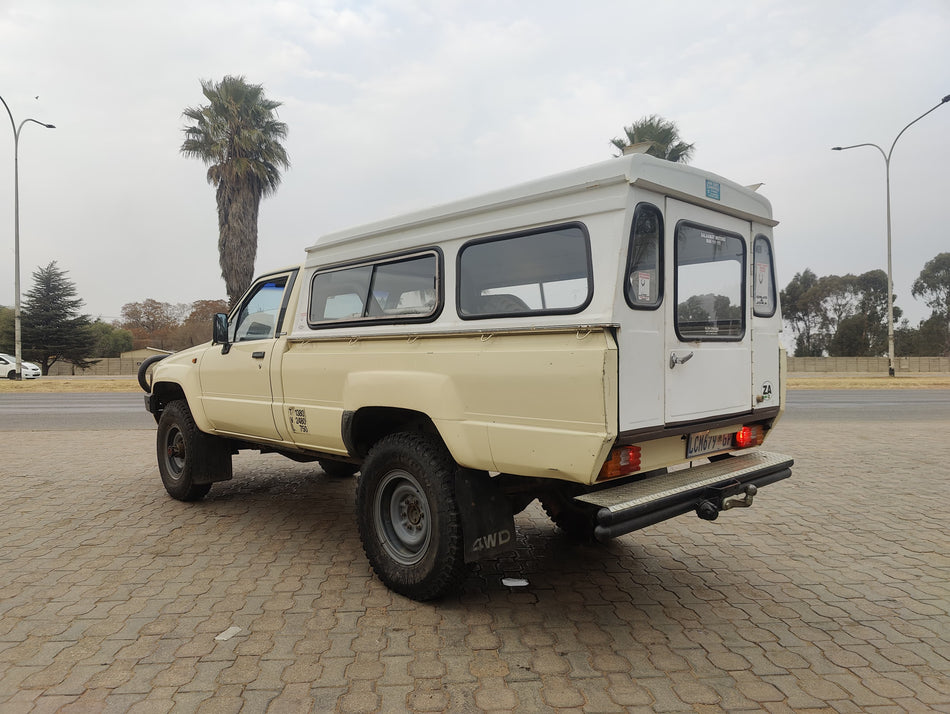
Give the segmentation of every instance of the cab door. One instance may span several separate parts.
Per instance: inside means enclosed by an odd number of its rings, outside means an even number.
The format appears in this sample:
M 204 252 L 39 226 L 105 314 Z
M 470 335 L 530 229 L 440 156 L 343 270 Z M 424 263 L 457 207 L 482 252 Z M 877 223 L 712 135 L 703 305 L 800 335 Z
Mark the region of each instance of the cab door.
M 667 284 L 672 287 L 665 308 L 666 319 L 664 371 L 665 401 L 665 419 L 667 423 L 684 422 L 749 411 L 752 405 L 752 371 L 747 269 L 752 224 L 746 221 L 668 198 L 666 202 L 666 244 L 669 250 L 666 270 Z
M 229 320 L 229 343 L 206 351 L 198 366 L 204 412 L 217 432 L 274 440 L 286 439 L 273 416 L 272 363 L 276 352 L 282 346 L 281 326 L 285 316 L 287 301 L 292 287 L 295 271 L 262 277 L 247 293 L 237 310 L 233 311 Z

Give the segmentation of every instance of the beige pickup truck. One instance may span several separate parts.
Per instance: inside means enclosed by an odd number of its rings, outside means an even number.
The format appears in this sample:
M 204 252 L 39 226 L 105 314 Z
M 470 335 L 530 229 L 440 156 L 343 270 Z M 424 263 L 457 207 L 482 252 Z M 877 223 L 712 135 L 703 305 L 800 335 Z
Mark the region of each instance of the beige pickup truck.
M 537 499 L 556 524 L 571 536 L 600 542 L 690 511 L 710 521 L 726 509 L 750 505 L 759 488 L 790 476 L 792 459 L 757 449 L 773 429 L 784 407 L 784 368 L 770 204 L 758 193 L 707 172 L 635 154 L 500 191 L 323 237 L 308 249 L 303 264 L 260 276 L 229 315 L 216 315 L 212 342 L 167 357 L 140 374 L 148 410 L 156 417 L 158 467 L 167 493 L 180 500 L 201 499 L 216 482 L 232 478 L 231 456 L 242 448 L 281 453 L 296 460 L 315 460 L 330 477 L 358 474 L 356 516 L 365 552 L 378 577 L 395 591 L 420 600 L 438 597 L 460 586 L 468 563 L 510 549 L 515 515 Z

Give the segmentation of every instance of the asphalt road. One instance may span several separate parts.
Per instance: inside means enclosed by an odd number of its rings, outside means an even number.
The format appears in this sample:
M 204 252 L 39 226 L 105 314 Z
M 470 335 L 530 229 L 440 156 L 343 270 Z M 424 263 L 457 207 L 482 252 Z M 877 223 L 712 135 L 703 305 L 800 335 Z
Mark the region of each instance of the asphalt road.
M 950 390 L 800 390 L 788 392 L 786 418 L 793 420 L 806 420 L 829 421 L 845 420 L 861 422 L 900 421 L 926 421 L 950 418 Z
M 151 415 L 145 411 L 142 393 L 117 393 L 95 394 L 78 393 L 74 394 L 0 394 L 0 431 L 141 430 L 155 429 L 155 423 Z M 797 420 L 877 422 L 890 420 L 905 421 L 925 421 L 950 418 L 950 390 L 802 390 L 788 392 L 786 419 Z
M 0 394 L 0 431 L 82 431 L 155 429 L 155 422 L 144 406 L 143 393 L 92 393 Z

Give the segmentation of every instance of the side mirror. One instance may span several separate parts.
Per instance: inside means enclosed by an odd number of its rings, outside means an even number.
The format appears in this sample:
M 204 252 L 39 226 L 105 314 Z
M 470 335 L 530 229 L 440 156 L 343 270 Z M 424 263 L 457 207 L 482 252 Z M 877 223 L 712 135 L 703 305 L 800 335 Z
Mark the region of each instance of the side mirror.
M 216 313 L 213 319 L 213 341 L 214 343 L 223 345 L 222 354 L 228 354 L 230 347 L 228 329 L 227 315 L 223 313 Z

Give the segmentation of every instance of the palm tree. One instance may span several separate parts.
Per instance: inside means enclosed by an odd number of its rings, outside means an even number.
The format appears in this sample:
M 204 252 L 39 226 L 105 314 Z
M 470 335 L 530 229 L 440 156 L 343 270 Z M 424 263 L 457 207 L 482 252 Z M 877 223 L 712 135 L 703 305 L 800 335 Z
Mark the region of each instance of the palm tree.
M 191 124 L 183 129 L 186 136 L 180 150 L 185 156 L 202 160 L 208 166 L 207 179 L 216 189 L 219 230 L 219 261 L 231 305 L 235 304 L 252 281 L 257 248 L 258 212 L 261 199 L 275 191 L 281 180 L 280 170 L 290 168 L 289 160 L 281 141 L 287 137 L 288 125 L 277 120 L 275 110 L 282 104 L 264 97 L 262 86 L 247 83 L 244 77 L 228 75 L 219 84 L 209 80 L 201 80 L 202 91 L 209 105 L 185 108 L 183 115 Z
M 611 144 L 622 152 L 614 156 L 621 156 L 625 147 L 640 143 L 651 143 L 650 147 L 645 153 L 659 158 L 674 162 L 688 163 L 694 153 L 694 144 L 688 144 L 682 141 L 678 133 L 678 129 L 675 123 L 654 114 L 643 118 L 624 128 L 625 137 L 611 139 Z

